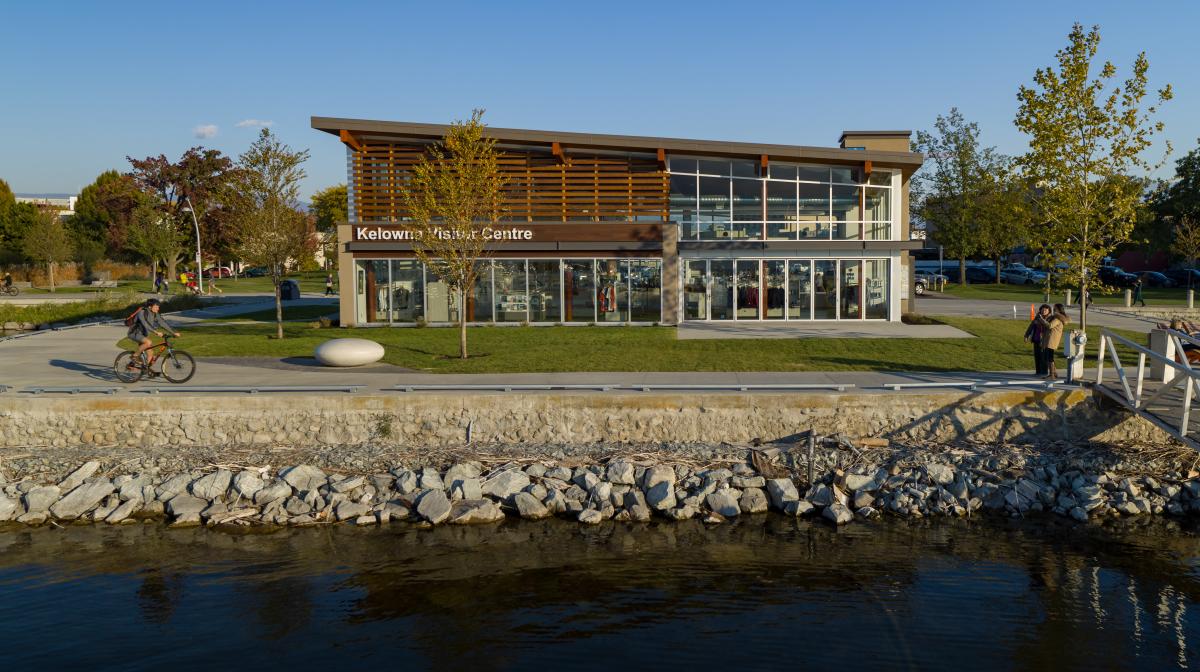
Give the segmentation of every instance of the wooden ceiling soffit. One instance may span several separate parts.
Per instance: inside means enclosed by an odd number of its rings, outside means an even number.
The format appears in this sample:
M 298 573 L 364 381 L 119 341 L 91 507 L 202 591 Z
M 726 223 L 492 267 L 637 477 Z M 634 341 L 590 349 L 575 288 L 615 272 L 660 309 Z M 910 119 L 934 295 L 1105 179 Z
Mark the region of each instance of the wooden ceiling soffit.
M 365 147 L 350 131 L 344 130 L 339 130 L 339 137 L 342 142 L 356 151 L 364 151 Z

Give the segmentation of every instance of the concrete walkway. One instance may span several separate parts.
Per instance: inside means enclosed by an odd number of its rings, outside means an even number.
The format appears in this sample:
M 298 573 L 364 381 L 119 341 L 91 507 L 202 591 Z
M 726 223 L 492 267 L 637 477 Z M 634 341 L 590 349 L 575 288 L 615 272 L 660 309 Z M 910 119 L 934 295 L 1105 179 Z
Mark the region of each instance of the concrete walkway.
M 677 338 L 681 340 L 716 339 L 742 339 L 863 338 L 917 338 L 921 339 L 940 338 L 974 338 L 970 334 L 949 325 L 911 325 L 898 322 L 759 322 L 686 322 L 677 327 Z
M 984 317 L 998 319 L 1015 319 L 1024 322 L 1029 320 L 1029 303 L 1018 303 L 1006 301 L 967 299 L 936 293 L 929 293 L 918 298 L 914 312 L 934 317 L 943 316 Z M 1156 320 L 1121 314 L 1116 311 L 1104 309 L 1098 311 L 1095 306 L 1087 312 L 1089 327 L 1093 326 L 1147 333 L 1154 327 Z M 1078 327 L 1079 311 L 1077 305 L 1066 309 L 1073 322 L 1073 329 Z

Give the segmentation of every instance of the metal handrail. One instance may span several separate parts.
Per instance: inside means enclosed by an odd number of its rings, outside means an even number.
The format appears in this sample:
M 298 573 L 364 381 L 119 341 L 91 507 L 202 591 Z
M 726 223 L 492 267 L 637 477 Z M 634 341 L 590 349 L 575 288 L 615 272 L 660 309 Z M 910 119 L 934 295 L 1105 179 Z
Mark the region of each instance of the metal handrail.
M 49 393 L 64 393 L 69 394 L 92 393 L 114 394 L 122 388 L 117 387 L 103 386 L 65 386 L 61 387 L 32 387 L 21 390 L 22 393 L 26 393 L 38 395 Z
M 387 389 L 407 392 L 430 391 L 505 391 L 597 390 L 604 391 L 620 390 L 648 392 L 658 390 L 729 390 L 740 391 L 763 390 L 832 390 L 843 391 L 856 386 L 852 384 L 835 383 L 823 384 L 736 384 L 599 384 L 498 384 L 399 384 Z
M 133 393 L 156 394 L 167 392 L 201 392 L 210 393 L 233 392 L 253 394 L 262 393 L 311 392 L 337 392 L 356 393 L 366 386 L 362 385 L 309 385 L 285 386 L 182 386 L 133 388 L 129 391 Z
M 1200 391 L 1200 370 L 1193 369 L 1184 357 L 1182 363 L 1119 335 L 1106 328 L 1102 328 L 1099 343 L 1097 362 L 1096 387 L 1115 399 L 1117 394 L 1109 391 L 1103 385 L 1105 360 L 1111 357 L 1112 363 L 1123 392 L 1124 399 L 1119 399 L 1129 408 L 1193 447 L 1198 445 L 1187 437 L 1190 427 L 1190 411 L 1195 392 Z M 1149 411 L 1148 407 L 1183 383 L 1184 393 L 1181 408 L 1181 420 L 1178 427 L 1173 427 Z M 1147 358 L 1170 367 L 1179 373 L 1155 392 L 1147 397 L 1143 395 Z M 1133 388 L 1116 348 L 1117 342 L 1134 351 L 1138 357 L 1137 371 Z M 1191 337 L 1167 329 L 1178 352 L 1183 353 L 1179 335 L 1193 341 Z
M 1030 380 L 984 381 L 977 380 L 975 381 L 949 381 L 927 382 L 885 383 L 881 386 L 896 392 L 905 389 L 928 388 L 955 388 L 964 387 L 974 390 L 981 387 L 1023 386 L 1028 387 L 1051 387 L 1058 381 Z

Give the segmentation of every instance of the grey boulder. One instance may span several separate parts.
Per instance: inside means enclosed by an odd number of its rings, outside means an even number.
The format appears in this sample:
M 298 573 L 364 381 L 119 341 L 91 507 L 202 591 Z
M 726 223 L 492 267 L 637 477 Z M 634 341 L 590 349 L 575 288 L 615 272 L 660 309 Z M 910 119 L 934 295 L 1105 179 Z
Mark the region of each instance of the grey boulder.
M 57 501 L 61 493 L 60 489 L 56 486 L 38 486 L 28 491 L 23 498 L 27 513 L 39 513 L 48 511 L 52 504 Z
M 539 500 L 533 495 L 527 492 L 519 492 L 513 498 L 513 503 L 519 514 L 522 518 L 532 520 L 538 520 L 546 518 L 551 515 L 551 511 Z
M 529 478 L 524 472 L 514 469 L 506 471 L 487 480 L 483 485 L 483 494 L 491 496 L 505 501 L 531 484 Z
M 447 522 L 451 524 L 462 525 L 492 523 L 504 519 L 504 514 L 496 503 L 489 499 L 479 498 L 463 500 L 454 503 L 451 508 Z
M 69 491 L 81 485 L 85 480 L 93 475 L 99 468 L 101 464 L 97 461 L 89 461 L 78 468 L 62 480 L 58 485 L 61 491 Z
M 223 496 L 229 488 L 233 475 L 228 469 L 218 469 L 217 471 L 202 477 L 193 482 L 191 486 L 192 494 L 199 498 L 211 500 Z
M 836 525 L 843 525 L 853 520 L 853 514 L 848 507 L 840 503 L 833 503 L 822 512 L 823 517 L 831 521 Z
M 320 468 L 310 465 L 299 465 L 284 469 L 279 476 L 290 486 L 298 491 L 312 490 L 326 484 L 327 476 Z
M 73 520 L 95 507 L 114 490 L 112 483 L 106 479 L 80 485 L 72 490 L 65 496 L 50 507 L 49 511 L 56 518 L 62 520 Z
M 777 509 L 784 510 L 788 502 L 794 502 L 799 500 L 799 494 L 795 485 L 790 479 L 782 478 L 772 479 L 767 481 L 767 491 L 772 504 Z
M 738 499 L 728 490 L 721 490 L 708 495 L 706 499 L 706 503 L 712 511 L 717 513 L 726 518 L 738 516 L 741 511 Z
M 449 516 L 451 512 L 451 505 L 444 491 L 440 489 L 429 489 L 422 494 L 417 502 L 416 512 L 426 520 L 435 525 L 444 522 Z

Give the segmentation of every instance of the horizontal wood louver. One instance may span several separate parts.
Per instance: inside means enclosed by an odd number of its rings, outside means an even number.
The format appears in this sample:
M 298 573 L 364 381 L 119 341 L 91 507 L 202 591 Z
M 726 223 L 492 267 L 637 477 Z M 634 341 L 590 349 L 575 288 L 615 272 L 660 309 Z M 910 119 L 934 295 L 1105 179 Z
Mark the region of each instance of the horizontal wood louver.
M 669 179 L 656 157 L 574 154 L 569 151 L 561 158 L 549 152 L 502 150 L 499 165 L 507 180 L 503 220 L 520 222 L 553 221 L 666 221 L 668 214 Z M 392 222 L 405 220 L 401 195 L 406 176 L 424 150 L 424 146 L 368 142 L 353 153 L 351 161 L 355 212 L 358 222 Z

